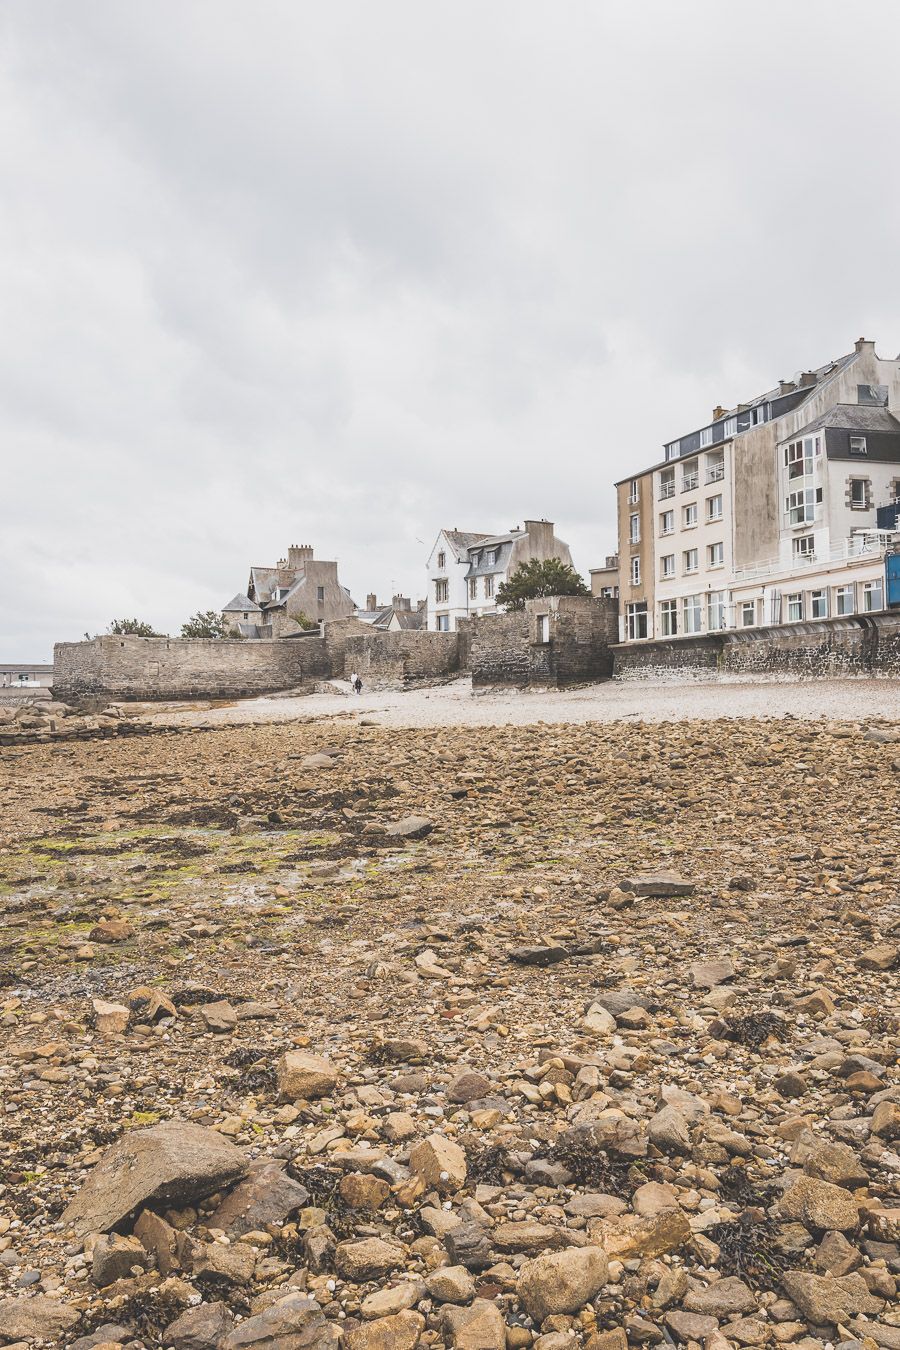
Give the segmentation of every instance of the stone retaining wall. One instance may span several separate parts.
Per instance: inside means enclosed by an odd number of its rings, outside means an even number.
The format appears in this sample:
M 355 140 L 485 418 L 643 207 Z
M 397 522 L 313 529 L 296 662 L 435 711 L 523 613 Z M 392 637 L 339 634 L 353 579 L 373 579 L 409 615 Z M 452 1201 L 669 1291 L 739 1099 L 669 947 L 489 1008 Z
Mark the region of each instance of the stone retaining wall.
M 441 678 L 458 673 L 462 669 L 461 650 L 463 646 L 457 633 L 418 631 L 387 632 L 362 625 L 366 632 L 347 637 L 344 649 L 342 670 L 335 670 L 335 674 L 357 672 L 363 680 L 401 680 L 406 682 Z
M 616 600 L 588 597 L 547 597 L 526 602 L 524 611 L 474 617 L 471 621 L 471 646 L 470 665 L 474 687 L 513 685 L 520 687 L 564 685 L 610 678 L 612 671 L 611 645 L 616 637 L 617 609 Z M 547 615 L 548 628 L 543 634 L 539 623 L 542 615 Z
M 717 633 L 699 636 L 617 645 L 613 650 L 615 679 L 656 679 L 670 677 L 714 680 L 718 675 L 803 678 L 855 676 L 900 676 L 900 613 L 880 613 Z
M 54 649 L 54 697 L 64 699 L 100 694 L 113 698 L 146 700 L 189 698 L 227 698 L 263 694 L 292 688 L 310 679 L 330 676 L 332 666 L 325 639 L 318 637 L 250 640 L 151 638 L 106 635 L 78 643 L 58 643 Z

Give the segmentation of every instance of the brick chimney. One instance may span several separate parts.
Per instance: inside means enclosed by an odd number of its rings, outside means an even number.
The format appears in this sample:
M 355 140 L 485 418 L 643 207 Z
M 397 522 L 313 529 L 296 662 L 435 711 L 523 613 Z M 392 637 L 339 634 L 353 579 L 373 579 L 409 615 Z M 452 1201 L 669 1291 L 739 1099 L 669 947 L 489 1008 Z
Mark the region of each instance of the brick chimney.
M 366 599 L 366 607 L 367 611 L 373 611 L 379 608 L 376 593 L 368 593 Z
M 717 405 L 713 410 L 712 415 L 713 421 L 718 420 L 725 416 L 726 410 L 721 405 Z
M 784 395 L 794 391 L 797 387 L 793 381 L 788 381 L 781 379 L 779 381 L 779 394 Z
M 411 602 L 409 598 L 399 594 L 392 596 L 392 608 L 397 611 L 411 611 Z
M 314 553 L 313 547 L 308 545 L 298 546 L 294 545 L 289 547 L 288 554 L 288 566 L 295 568 L 301 567 L 305 562 L 313 559 Z
M 817 376 L 813 371 L 805 371 L 800 374 L 799 381 L 800 387 L 811 387 L 816 385 L 818 381 Z
M 855 342 L 855 350 L 859 353 L 865 350 L 868 350 L 874 353 L 875 344 L 874 340 L 868 340 L 861 338 Z

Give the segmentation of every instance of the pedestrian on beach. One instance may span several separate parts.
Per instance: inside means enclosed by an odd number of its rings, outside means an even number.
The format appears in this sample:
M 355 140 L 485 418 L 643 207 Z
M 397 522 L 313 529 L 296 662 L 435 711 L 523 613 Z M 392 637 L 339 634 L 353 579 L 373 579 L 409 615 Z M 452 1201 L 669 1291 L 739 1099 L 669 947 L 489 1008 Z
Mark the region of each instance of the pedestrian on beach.
M 357 695 L 361 695 L 362 691 L 363 685 L 362 681 L 359 675 L 356 675 L 354 683 L 354 687 Z
M 357 687 L 358 676 L 356 672 L 352 672 L 350 676 L 350 680 L 351 692 L 358 692 Z

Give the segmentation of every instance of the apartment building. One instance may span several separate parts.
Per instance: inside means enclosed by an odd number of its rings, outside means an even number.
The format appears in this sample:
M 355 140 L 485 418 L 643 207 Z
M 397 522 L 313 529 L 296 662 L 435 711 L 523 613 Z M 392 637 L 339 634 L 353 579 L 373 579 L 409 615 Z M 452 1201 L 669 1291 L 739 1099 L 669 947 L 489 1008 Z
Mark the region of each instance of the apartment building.
M 885 555 L 898 538 L 893 503 L 900 501 L 900 360 L 878 358 L 873 342 L 860 339 L 852 352 L 815 370 L 809 370 L 732 409 L 716 408 L 709 424 L 665 444 L 661 461 L 617 484 L 620 558 L 620 635 L 624 642 L 876 611 L 884 606 Z

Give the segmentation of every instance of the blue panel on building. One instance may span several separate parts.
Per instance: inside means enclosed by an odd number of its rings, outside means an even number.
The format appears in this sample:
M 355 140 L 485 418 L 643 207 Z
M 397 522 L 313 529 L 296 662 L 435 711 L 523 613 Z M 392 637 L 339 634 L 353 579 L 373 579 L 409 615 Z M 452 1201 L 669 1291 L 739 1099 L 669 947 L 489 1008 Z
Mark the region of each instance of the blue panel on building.
M 900 553 L 892 553 L 886 557 L 886 603 L 889 608 L 900 607 Z

